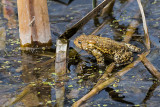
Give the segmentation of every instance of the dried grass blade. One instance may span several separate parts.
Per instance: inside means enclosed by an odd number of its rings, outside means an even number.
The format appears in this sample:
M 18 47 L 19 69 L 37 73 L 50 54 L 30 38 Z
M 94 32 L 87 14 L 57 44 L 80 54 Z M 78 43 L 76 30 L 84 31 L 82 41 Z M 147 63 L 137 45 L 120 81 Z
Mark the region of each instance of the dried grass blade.
M 145 36 L 144 34 L 145 38 L 146 44 L 145 44 L 147 49 L 150 50 L 150 41 L 149 37 L 148 30 L 146 22 L 145 16 L 141 2 L 141 0 L 137 0 L 141 13 L 142 17 L 143 25 Z

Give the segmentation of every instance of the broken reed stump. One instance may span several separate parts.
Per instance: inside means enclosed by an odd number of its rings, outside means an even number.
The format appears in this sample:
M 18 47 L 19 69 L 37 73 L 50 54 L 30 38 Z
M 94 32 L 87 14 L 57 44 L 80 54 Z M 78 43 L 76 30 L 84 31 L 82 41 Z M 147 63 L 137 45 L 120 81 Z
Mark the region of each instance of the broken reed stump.
M 68 47 L 68 41 L 65 39 L 58 39 L 56 43 L 56 52 L 55 67 L 55 71 L 57 78 L 56 79 L 57 81 L 61 81 L 65 80 L 65 78 L 67 67 L 67 53 L 68 49 L 67 51 Z
M 56 43 L 56 53 L 55 68 L 56 77 L 55 79 L 56 83 L 55 86 L 56 102 L 56 106 L 58 107 L 62 107 L 64 106 L 65 92 L 65 87 L 64 80 L 65 82 L 67 78 L 66 74 L 67 68 L 67 57 L 68 45 L 68 41 L 65 39 L 58 39 Z
M 17 0 L 18 10 L 19 23 L 19 27 L 20 37 L 21 47 L 37 47 L 44 46 L 48 47 L 52 45 L 51 36 L 49 20 L 48 13 L 47 0 Z

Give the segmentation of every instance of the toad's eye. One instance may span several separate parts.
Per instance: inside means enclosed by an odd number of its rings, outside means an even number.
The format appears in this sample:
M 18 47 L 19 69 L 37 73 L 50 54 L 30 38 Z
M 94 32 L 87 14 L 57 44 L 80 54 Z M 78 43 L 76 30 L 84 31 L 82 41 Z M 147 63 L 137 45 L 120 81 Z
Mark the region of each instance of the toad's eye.
M 78 44 L 81 44 L 81 41 L 78 41 Z

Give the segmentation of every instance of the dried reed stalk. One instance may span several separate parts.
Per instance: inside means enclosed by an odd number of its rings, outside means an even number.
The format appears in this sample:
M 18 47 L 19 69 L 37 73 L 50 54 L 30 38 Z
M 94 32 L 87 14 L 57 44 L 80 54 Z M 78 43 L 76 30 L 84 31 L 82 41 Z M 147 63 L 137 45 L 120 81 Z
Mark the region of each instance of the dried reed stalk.
M 145 44 L 147 49 L 150 50 L 150 41 L 149 37 L 148 30 L 146 22 L 145 16 L 141 2 L 141 0 L 137 0 L 140 10 L 142 17 L 143 25 L 145 36 L 144 34 L 146 43 Z

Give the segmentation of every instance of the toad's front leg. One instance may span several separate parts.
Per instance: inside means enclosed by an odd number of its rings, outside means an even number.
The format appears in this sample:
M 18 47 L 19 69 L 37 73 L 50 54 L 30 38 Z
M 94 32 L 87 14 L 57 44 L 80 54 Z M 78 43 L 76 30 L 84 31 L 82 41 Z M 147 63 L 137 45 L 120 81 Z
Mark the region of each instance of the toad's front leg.
M 104 66 L 104 57 L 102 52 L 96 49 L 93 49 L 91 52 L 94 57 L 95 55 L 96 61 L 97 59 L 97 64 L 100 66 Z

